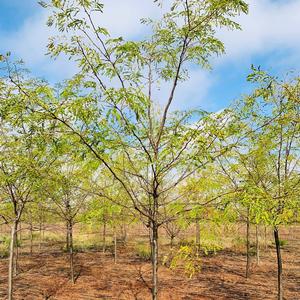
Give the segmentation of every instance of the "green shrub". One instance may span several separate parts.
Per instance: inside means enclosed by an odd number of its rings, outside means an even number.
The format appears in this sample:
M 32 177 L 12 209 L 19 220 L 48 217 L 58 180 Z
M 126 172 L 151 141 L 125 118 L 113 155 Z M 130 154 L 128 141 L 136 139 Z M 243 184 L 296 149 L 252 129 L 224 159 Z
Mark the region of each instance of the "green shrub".
M 285 248 L 288 244 L 288 241 L 286 240 L 279 240 L 279 244 L 281 248 Z M 275 245 L 275 242 L 273 242 L 273 245 Z
M 246 243 L 246 239 L 242 237 L 238 236 L 234 238 L 233 241 L 234 246 L 244 246 Z
M 9 255 L 9 247 L 3 243 L 0 243 L 0 258 L 7 258 Z
M 151 252 L 148 245 L 146 245 L 143 243 L 138 243 L 135 247 L 135 252 L 137 256 L 143 260 L 147 261 L 151 260 Z
M 187 246 L 194 246 L 195 243 L 194 240 L 190 239 L 182 239 L 178 242 L 178 246 L 184 246 L 182 247 Z
M 205 255 L 214 255 L 218 252 L 224 249 L 221 238 L 214 233 L 215 232 L 210 232 L 204 231 L 202 235 L 202 238 L 200 242 L 200 247 L 202 251 L 203 251 Z
M 4 236 L 0 238 L 0 258 L 7 258 L 9 255 L 9 249 L 11 238 L 6 236 Z M 20 247 L 21 245 L 21 243 L 18 239 L 17 241 L 17 246 Z
M 203 251 L 206 256 L 211 255 L 213 254 L 214 256 L 218 252 L 222 250 L 223 250 L 223 246 L 219 242 L 211 240 L 206 240 L 202 243 L 201 247 L 201 251 L 202 249 Z
M 0 244 L 4 245 L 8 247 L 9 247 L 10 243 L 10 239 L 11 241 L 10 237 L 5 236 L 1 236 L 3 237 L 0 237 Z
M 98 250 L 102 249 L 100 245 L 93 243 L 75 243 L 73 246 L 73 252 L 85 252 L 93 250 L 99 251 Z M 61 246 L 61 250 L 64 252 L 68 252 L 66 247 L 66 243 L 65 243 Z
M 183 267 L 184 269 L 185 274 L 190 278 L 192 278 L 196 273 L 200 272 L 201 268 L 201 259 L 197 254 L 194 246 L 190 247 L 191 246 L 180 246 L 179 250 L 178 250 L 172 258 L 170 266 L 171 269 L 175 269 L 179 267 Z
M 45 242 L 48 242 L 52 243 L 61 242 L 63 239 L 64 238 L 60 235 L 52 234 L 47 233 L 49 234 L 45 235 L 43 239 L 41 239 Z M 39 237 L 40 236 L 36 237 L 39 238 Z
M 89 243 L 85 244 L 75 244 L 74 246 L 74 250 L 75 252 L 79 252 L 92 251 L 92 250 L 97 251 L 101 249 L 102 249 L 101 245 L 100 245 L 93 243 Z

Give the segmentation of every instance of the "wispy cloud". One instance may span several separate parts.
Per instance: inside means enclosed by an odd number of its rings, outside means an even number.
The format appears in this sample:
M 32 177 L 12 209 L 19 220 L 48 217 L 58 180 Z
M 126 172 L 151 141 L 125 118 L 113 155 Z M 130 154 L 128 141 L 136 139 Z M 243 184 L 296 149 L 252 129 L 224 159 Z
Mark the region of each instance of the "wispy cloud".
M 300 0 L 276 0 L 249 0 L 249 15 L 243 15 L 236 20 L 242 25 L 242 31 L 236 31 L 232 32 L 228 31 L 223 31 L 219 34 L 221 38 L 225 43 L 227 51 L 227 55 L 225 59 L 232 59 L 245 58 L 257 54 L 261 54 L 277 50 L 286 50 L 298 52 L 300 48 Z
M 48 42 L 48 38 L 53 34 L 53 30 L 46 26 L 45 24 L 48 17 L 46 11 L 39 11 L 39 13 L 34 15 L 27 19 L 25 21 L 19 29 L 15 30 L 15 33 L 0 32 L 1 51 L 11 51 L 14 57 L 24 60 L 28 68 L 38 75 L 49 79 L 53 81 L 58 81 L 66 78 L 74 74 L 75 68 L 70 62 L 62 58 L 54 61 L 50 57 L 46 55 L 47 50 L 46 47 Z
M 109 28 L 110 33 L 114 36 L 124 36 L 128 38 L 135 38 L 144 34 L 148 27 L 140 23 L 140 19 L 148 17 L 153 18 L 157 17 L 161 13 L 161 9 L 152 1 L 146 0 L 104 0 L 100 2 L 104 3 L 104 14 L 99 16 L 98 23 L 103 25 L 105 27 Z

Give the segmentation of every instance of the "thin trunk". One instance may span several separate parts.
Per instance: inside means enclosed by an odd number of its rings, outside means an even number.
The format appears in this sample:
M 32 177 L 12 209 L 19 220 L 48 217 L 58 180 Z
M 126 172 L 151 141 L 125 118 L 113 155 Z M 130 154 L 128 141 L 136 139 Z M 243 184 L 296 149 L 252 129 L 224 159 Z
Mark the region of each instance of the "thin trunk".
M 19 238 L 20 244 L 22 241 L 22 229 L 21 222 L 19 222 Z
M 198 217 L 196 219 L 196 235 L 195 239 L 196 249 L 196 254 L 199 255 L 200 253 L 201 246 L 200 235 L 200 221 Z
M 124 243 L 124 246 L 127 242 L 127 233 L 126 224 L 123 224 L 122 227 L 122 239 Z
M 74 285 L 75 282 L 74 273 L 74 261 L 73 244 L 73 225 L 71 220 L 68 225 L 69 237 L 69 251 L 70 269 L 70 277 L 71 281 Z
M 40 219 L 39 226 L 39 251 L 41 251 L 42 245 L 42 223 Z
M 258 266 L 260 263 L 260 252 L 259 237 L 259 227 L 260 226 L 256 225 L 256 262 Z
M 116 228 L 114 228 L 114 261 L 115 265 L 117 261 L 117 235 Z
M 173 249 L 174 243 L 174 237 L 172 234 L 170 238 L 171 249 Z
M 44 242 L 45 238 L 45 229 L 46 227 L 44 223 L 44 219 L 43 217 L 42 224 L 42 239 Z
M 14 254 L 15 240 L 17 228 L 18 224 L 15 221 L 11 229 L 11 239 L 10 244 L 9 263 L 8 282 L 8 300 L 12 300 L 13 298 L 13 277 L 14 259 Z
M 66 252 L 69 252 L 70 250 L 70 234 L 69 230 L 70 231 L 69 227 L 69 223 L 67 220 L 66 225 Z
M 104 220 L 103 227 L 103 238 L 102 236 L 103 240 L 103 253 L 105 253 L 106 249 L 106 220 Z
M 33 227 L 31 222 L 30 227 L 30 255 L 34 254 L 33 253 Z
M 18 235 L 16 230 L 15 234 L 15 238 L 14 239 L 15 245 L 14 249 L 15 253 L 14 258 L 14 276 L 17 276 L 18 274 L 18 262 L 19 254 L 18 239 Z
M 282 274 L 283 270 L 282 265 L 281 250 L 280 245 L 279 232 L 277 227 L 275 227 L 274 230 L 274 235 L 275 243 L 276 247 L 277 259 L 278 279 L 278 300 L 283 300 L 283 287 Z
M 151 225 L 152 233 L 151 245 L 152 263 L 152 300 L 157 300 L 158 290 L 158 227 L 156 223 L 157 222 L 152 222 L 152 227 Z
M 266 251 L 268 247 L 267 246 L 267 228 L 265 224 L 264 229 L 264 247 Z
M 152 226 L 150 222 L 149 221 L 150 226 L 149 224 L 149 237 L 150 251 L 150 257 L 152 258 L 153 257 L 152 254 L 152 239 L 153 241 L 152 236 L 153 232 L 152 231 Z
M 247 259 L 246 264 L 246 278 L 248 278 L 250 273 L 250 226 L 249 211 L 249 207 L 247 210 L 247 221 L 246 238 L 246 245 L 247 251 L 246 255 Z

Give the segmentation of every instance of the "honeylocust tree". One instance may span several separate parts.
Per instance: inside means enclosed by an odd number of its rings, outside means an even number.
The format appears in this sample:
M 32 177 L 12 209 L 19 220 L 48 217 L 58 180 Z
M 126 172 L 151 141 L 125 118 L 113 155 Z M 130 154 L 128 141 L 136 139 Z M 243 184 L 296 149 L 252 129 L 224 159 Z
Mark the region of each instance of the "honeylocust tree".
M 118 189 L 113 184 L 107 185 L 107 179 L 99 182 L 100 177 L 97 177 L 97 183 L 94 183 L 89 191 L 91 198 L 84 212 L 81 217 L 84 222 L 90 224 L 102 224 L 102 246 L 103 254 L 106 250 L 107 246 L 107 237 L 112 235 L 114 261 L 117 262 L 117 243 L 120 242 L 125 244 L 127 236 L 126 225 L 132 222 L 135 218 L 131 205 L 128 204 L 128 199 L 122 189 Z M 108 234 L 110 230 L 114 234 Z M 119 233 L 121 237 L 118 237 Z M 106 185 L 103 183 L 106 182 Z
M 224 198 L 236 193 L 238 188 L 237 186 L 231 186 L 227 177 L 221 171 L 216 162 L 209 165 L 203 170 L 199 170 L 193 177 L 189 178 L 186 184 L 182 189 L 189 193 L 186 200 L 189 204 L 188 214 L 187 216 L 195 225 L 195 242 L 196 254 L 199 255 L 201 247 L 201 224 L 211 221 L 214 222 L 218 208 L 223 205 Z M 221 159 L 219 156 L 217 160 Z
M 74 226 L 79 220 L 79 215 L 86 204 L 88 196 L 88 192 L 86 192 L 86 183 L 89 176 L 88 171 L 84 165 L 77 162 L 77 165 L 73 160 L 71 165 L 66 156 L 63 156 L 64 161 L 58 160 L 56 162 L 56 167 L 51 169 L 51 171 L 47 173 L 43 180 L 44 191 L 46 191 L 48 200 L 52 202 L 53 212 L 59 216 L 61 220 L 63 220 L 66 225 L 66 249 L 69 255 L 70 273 L 70 279 L 72 283 L 75 283 L 74 259 L 74 240 L 73 238 L 74 234 L 73 230 Z
M 299 104 L 300 92 L 299 78 L 294 78 L 290 80 L 282 81 L 267 74 L 259 69 L 253 68 L 253 74 L 249 75 L 249 80 L 257 84 L 257 87 L 251 96 L 245 99 L 243 111 L 248 117 L 247 123 L 250 128 L 261 128 L 258 130 L 253 130 L 246 140 L 247 148 L 243 148 L 238 152 L 240 164 L 247 179 L 247 183 L 249 187 L 247 193 L 252 200 L 255 216 L 258 221 L 262 220 L 273 227 L 274 238 L 276 247 L 278 271 L 278 299 L 283 300 L 282 264 L 279 231 L 279 225 L 288 224 L 294 221 L 295 211 L 299 206 L 298 196 L 300 179 L 299 168 L 299 146 L 300 138 L 299 134 L 300 126 L 300 109 Z
M 227 152 L 222 158 L 218 159 L 219 168 L 223 175 L 228 179 L 227 184 L 228 188 L 237 191 L 225 200 L 224 198 L 224 202 L 231 207 L 232 210 L 236 213 L 238 218 L 241 222 L 246 224 L 246 262 L 245 275 L 248 279 L 250 272 L 250 226 L 253 219 L 258 217 L 258 211 L 255 210 L 254 207 L 256 203 L 257 195 L 248 192 L 252 191 L 251 186 L 248 179 L 248 174 L 245 173 L 239 159 L 238 151 L 246 151 L 245 144 L 246 143 L 242 143 L 236 146 L 233 151 Z M 256 211 L 254 216 L 253 211 Z
M 217 28 L 240 29 L 239 25 L 234 21 L 234 17 L 248 10 L 247 4 L 241 0 L 175 0 L 167 3 L 156 1 L 159 6 L 166 5 L 166 9 L 159 20 L 142 19 L 142 22 L 150 28 L 148 37 L 138 40 L 128 40 L 110 35 L 108 30 L 101 26 L 101 14 L 105 12 L 103 4 L 95 0 L 53 0 L 47 2 L 41 1 L 41 5 L 47 8 L 51 14 L 47 24 L 58 29 L 58 35 L 50 40 L 48 46 L 49 53 L 55 57 L 63 53 L 78 64 L 78 73 L 62 87 L 54 92 L 44 85 L 36 88 L 34 93 L 40 95 L 38 104 L 45 115 L 64 125 L 67 132 L 74 135 L 110 172 L 117 182 L 116 186 L 124 190 L 138 213 L 147 220 L 151 231 L 152 267 L 152 298 L 157 300 L 158 288 L 158 228 L 166 222 L 161 211 L 165 205 L 174 199 L 167 199 L 166 195 L 181 182 L 219 155 L 224 151 L 224 147 L 216 147 L 214 143 L 216 139 L 225 139 L 221 132 L 228 118 L 228 114 L 218 114 L 218 120 L 211 118 L 209 127 L 203 125 L 211 116 L 203 111 L 187 111 L 173 112 L 172 107 L 178 86 L 184 81 L 189 80 L 189 69 L 193 67 L 201 68 L 209 66 L 209 57 L 222 54 L 224 50 L 223 44 L 215 35 Z M 125 170 L 117 158 L 121 153 L 129 163 Z M 166 96 L 160 89 L 168 91 Z M 29 94 L 31 101 L 36 100 Z
M 24 210 L 29 203 L 35 200 L 37 194 L 40 189 L 40 179 L 38 170 L 48 169 L 51 165 L 52 159 L 49 155 L 45 141 L 41 136 L 40 130 L 45 124 L 41 123 L 39 119 L 35 119 L 31 113 L 31 108 L 22 104 L 25 96 L 16 86 L 4 79 L 0 80 L 0 96 L 1 100 L 0 113 L 0 129 L 1 133 L 0 142 L 0 187 L 1 191 L 0 214 L 2 221 L 11 226 L 11 235 L 9 253 L 8 299 L 11 300 L 13 296 L 13 269 L 16 269 L 15 252 L 17 241 L 17 234 Z

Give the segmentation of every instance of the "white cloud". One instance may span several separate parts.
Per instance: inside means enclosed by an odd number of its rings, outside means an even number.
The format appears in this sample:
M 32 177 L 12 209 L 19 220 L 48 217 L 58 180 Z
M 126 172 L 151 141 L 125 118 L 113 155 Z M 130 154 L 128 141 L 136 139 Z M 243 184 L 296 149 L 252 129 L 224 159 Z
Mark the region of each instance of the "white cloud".
M 14 57 L 24 60 L 27 67 L 32 70 L 40 76 L 50 77 L 51 80 L 58 81 L 74 74 L 75 68 L 70 62 L 62 58 L 56 60 L 52 60 L 46 54 L 47 51 L 46 46 L 48 42 L 48 38 L 53 34 L 53 30 L 46 26 L 45 24 L 47 20 L 47 12 L 45 11 L 40 12 L 27 19 L 20 28 L 13 33 L 0 32 L 1 51 L 11 51 Z
M 41 27 L 40 25 L 45 22 L 46 18 L 45 14 L 39 14 L 41 15 L 36 15 L 28 19 L 24 22 L 20 28 L 13 33 L 12 32 L 8 33 L 4 32 L 1 33 L 1 48 L 4 50 L 11 51 L 18 56 L 21 55 L 23 59 L 28 60 L 29 64 L 33 62 L 38 63 L 42 61 L 44 56 L 45 51 L 41 51 L 42 46 L 44 48 L 47 41 L 47 37 L 49 34 L 49 30 L 45 27 Z
M 182 83 L 179 87 L 175 95 L 174 104 L 175 109 L 179 109 L 199 108 L 203 103 L 205 99 L 207 109 L 211 105 L 207 102 L 208 92 L 212 86 L 214 82 L 214 77 L 213 79 L 209 71 L 199 70 L 192 70 L 189 75 L 190 79 L 187 81 Z
M 229 59 L 245 58 L 257 54 L 262 54 L 282 49 L 286 50 L 299 51 L 300 47 L 300 0 L 294 0 L 276 1 L 268 0 L 249 0 L 249 14 L 241 16 L 237 20 L 242 27 L 242 31 L 228 31 L 222 30 L 219 37 L 225 42 L 227 53 L 224 60 Z
M 149 0 L 121 0 L 103 0 L 102 2 L 104 5 L 104 14 L 99 16 L 98 23 L 102 24 L 109 29 L 112 35 L 117 36 L 125 36 L 129 38 L 132 38 L 144 33 L 146 29 L 145 25 L 140 24 L 140 19 L 148 17 L 154 18 L 162 12 L 158 7 L 153 1 Z
M 70 61 L 62 57 L 54 61 L 44 54 L 47 52 L 46 46 L 49 38 L 54 34 L 54 30 L 46 26 L 46 22 L 48 17 L 48 12 L 45 10 L 37 9 L 19 28 L 13 32 L 0 32 L 0 51 L 5 52 L 10 51 L 18 58 L 22 58 L 28 67 L 38 74 L 58 81 L 62 79 L 70 77 L 75 72 L 76 68 Z M 102 26 L 107 27 L 113 36 L 125 36 L 128 38 L 134 38 L 144 33 L 146 28 L 145 25 L 140 24 L 140 18 L 145 17 L 155 17 L 159 12 L 158 6 L 151 1 L 145 1 L 141 6 L 141 1 L 137 0 L 129 0 L 125 1 L 113 0 L 104 0 L 103 2 L 105 5 L 104 14 L 99 14 L 98 19 L 95 21 Z

